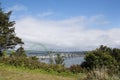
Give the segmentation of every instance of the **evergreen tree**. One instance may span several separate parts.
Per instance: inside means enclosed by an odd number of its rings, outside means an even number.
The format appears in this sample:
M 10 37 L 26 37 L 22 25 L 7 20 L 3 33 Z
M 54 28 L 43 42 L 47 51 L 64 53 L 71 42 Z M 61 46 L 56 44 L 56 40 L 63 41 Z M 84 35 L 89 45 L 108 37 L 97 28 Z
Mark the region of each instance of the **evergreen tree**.
M 15 48 L 16 45 L 20 44 L 24 44 L 20 38 L 16 36 L 15 31 L 15 26 L 14 28 L 15 21 L 11 21 L 10 18 L 10 14 L 11 16 L 12 11 L 6 12 L 5 13 L 1 7 L 0 8 L 0 56 L 4 55 L 2 54 L 4 50 L 10 49 L 11 47 L 11 49 Z
M 23 47 L 21 45 L 21 47 L 17 49 L 15 54 L 17 55 L 15 56 L 21 56 L 24 57 L 22 56 L 26 57 L 27 55 L 26 56 L 25 51 Z

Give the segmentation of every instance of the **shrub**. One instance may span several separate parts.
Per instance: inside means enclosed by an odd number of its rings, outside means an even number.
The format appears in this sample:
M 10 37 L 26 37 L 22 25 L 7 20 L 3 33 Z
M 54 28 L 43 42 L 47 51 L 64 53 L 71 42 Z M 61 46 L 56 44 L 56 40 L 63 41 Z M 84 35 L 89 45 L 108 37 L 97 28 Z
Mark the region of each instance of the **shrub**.
M 86 56 L 85 55 L 85 60 L 81 65 L 81 66 L 88 69 L 92 69 L 98 66 L 102 66 L 100 67 L 105 66 L 109 67 L 113 66 L 113 67 L 117 65 L 118 64 L 116 59 L 110 55 L 110 52 L 111 50 L 105 48 L 107 47 L 103 48 L 105 47 L 99 47 L 101 48 L 88 52 Z
M 70 72 L 74 73 L 78 73 L 82 72 L 83 69 L 82 69 L 80 65 L 76 64 L 78 65 L 72 65 L 67 69 L 71 71 Z
M 55 63 L 59 65 L 64 65 L 64 57 L 63 57 L 58 53 L 56 58 L 55 59 Z

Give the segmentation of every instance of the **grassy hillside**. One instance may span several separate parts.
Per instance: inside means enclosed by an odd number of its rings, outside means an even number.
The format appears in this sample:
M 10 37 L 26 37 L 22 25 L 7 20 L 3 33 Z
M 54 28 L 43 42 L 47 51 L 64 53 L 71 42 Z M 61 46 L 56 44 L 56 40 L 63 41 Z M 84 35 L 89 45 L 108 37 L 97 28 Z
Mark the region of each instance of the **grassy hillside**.
M 74 76 L 69 76 L 59 75 L 55 74 L 45 73 L 45 71 L 32 70 L 20 68 L 12 67 L 14 66 L 9 66 L 1 64 L 0 65 L 0 80 L 77 80 L 77 76 L 73 75 Z

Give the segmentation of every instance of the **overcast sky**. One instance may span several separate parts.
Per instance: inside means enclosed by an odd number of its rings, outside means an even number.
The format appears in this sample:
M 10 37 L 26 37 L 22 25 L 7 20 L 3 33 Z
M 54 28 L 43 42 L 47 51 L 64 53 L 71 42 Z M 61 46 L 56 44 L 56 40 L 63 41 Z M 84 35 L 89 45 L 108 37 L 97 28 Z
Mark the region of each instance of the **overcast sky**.
M 87 50 L 91 50 L 96 48 L 101 45 L 107 45 L 107 46 L 120 48 L 120 0 L 30 0 L 1 0 L 2 6 L 6 12 L 7 11 L 12 10 L 13 12 L 11 16 L 11 20 L 15 20 L 16 22 L 16 26 L 15 24 L 16 30 L 17 36 L 18 36 L 24 40 L 25 46 L 24 44 L 25 49 L 34 50 L 42 50 L 47 49 L 67 51 L 71 51 L 76 50 L 80 51 Z

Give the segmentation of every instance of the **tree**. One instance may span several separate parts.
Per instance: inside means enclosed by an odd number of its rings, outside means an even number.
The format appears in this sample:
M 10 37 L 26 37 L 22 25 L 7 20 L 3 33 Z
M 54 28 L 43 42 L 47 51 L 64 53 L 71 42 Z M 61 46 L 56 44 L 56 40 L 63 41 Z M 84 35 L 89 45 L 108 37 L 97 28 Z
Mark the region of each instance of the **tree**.
M 4 50 L 10 49 L 11 47 L 11 49 L 15 48 L 16 45 L 20 44 L 24 44 L 20 38 L 16 36 L 15 31 L 15 26 L 14 28 L 15 21 L 11 21 L 10 18 L 10 14 L 11 16 L 12 11 L 6 12 L 5 13 L 1 7 L 0 8 L 0 56 L 4 55 L 2 54 Z
M 103 67 L 104 66 L 109 67 L 117 64 L 117 62 L 113 56 L 111 56 L 112 49 L 109 48 L 105 46 L 99 46 L 101 47 L 97 49 L 89 52 L 87 54 L 85 57 L 85 61 L 81 64 L 82 67 L 89 68 L 91 69 L 100 66 L 98 67 Z
M 58 64 L 64 65 L 63 61 L 64 63 L 64 58 L 58 53 L 56 58 L 55 59 L 55 63 Z
M 26 56 L 25 51 L 23 47 L 22 46 L 17 49 L 15 54 L 17 55 L 15 56 L 21 56 L 24 57 L 22 56 L 26 57 L 27 55 Z
M 114 48 L 113 49 L 111 54 L 119 63 L 120 61 L 120 49 Z

